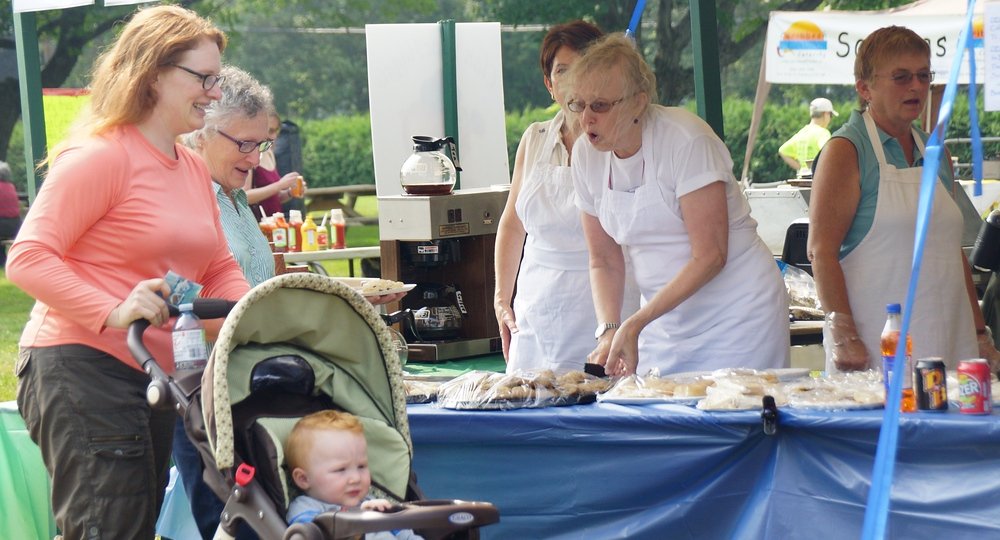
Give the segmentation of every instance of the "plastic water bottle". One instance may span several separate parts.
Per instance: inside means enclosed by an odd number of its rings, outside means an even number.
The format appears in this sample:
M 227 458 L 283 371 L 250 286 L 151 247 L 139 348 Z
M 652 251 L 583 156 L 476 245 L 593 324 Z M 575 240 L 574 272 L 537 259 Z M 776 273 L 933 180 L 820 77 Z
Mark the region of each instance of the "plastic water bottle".
M 901 331 L 901 304 L 887 304 L 887 319 L 881 336 L 882 370 L 887 399 L 890 386 L 890 373 L 896 358 L 896 351 Z M 897 375 L 903 376 L 902 394 L 900 408 L 901 412 L 916 412 L 916 406 L 913 389 L 913 384 L 912 342 L 908 333 L 905 346 L 905 365 L 896 368 Z
M 201 371 L 206 367 L 208 356 L 208 349 L 203 325 L 199 319 L 193 312 L 193 305 L 189 303 L 179 305 L 180 315 L 176 321 L 172 334 L 172 338 L 175 368 L 176 373 Z

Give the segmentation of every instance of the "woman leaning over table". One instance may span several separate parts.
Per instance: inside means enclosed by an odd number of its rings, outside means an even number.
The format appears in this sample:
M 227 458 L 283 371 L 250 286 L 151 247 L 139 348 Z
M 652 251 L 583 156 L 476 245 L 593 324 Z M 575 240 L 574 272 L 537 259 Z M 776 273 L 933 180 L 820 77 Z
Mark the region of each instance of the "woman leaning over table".
M 203 127 L 206 107 L 220 95 L 218 75 L 226 39 L 221 31 L 191 11 L 175 6 L 156 6 L 137 11 L 114 43 L 97 61 L 92 76 L 91 99 L 82 122 L 76 125 L 66 142 L 52 151 L 48 175 L 11 250 L 7 277 L 37 300 L 20 341 L 17 402 L 33 440 L 38 444 L 52 481 L 52 503 L 59 529 L 66 538 L 152 538 L 166 482 L 175 414 L 172 410 L 151 410 L 144 396 L 149 377 L 139 369 L 126 347 L 125 327 L 143 317 L 152 323 L 144 338 L 152 354 L 169 368 L 172 355 L 168 309 L 161 296 L 170 292 L 163 278 L 169 269 L 204 286 L 202 296 L 238 299 L 249 287 L 227 247 L 205 164 L 192 152 L 174 143 L 179 135 Z
M 531 124 L 522 136 L 516 156 L 510 193 L 499 224 L 495 253 L 496 283 L 494 305 L 508 371 L 547 369 L 560 371 L 581 370 L 592 345 L 586 338 L 596 325 L 590 290 L 586 247 L 578 211 L 573 203 L 573 188 L 570 166 L 573 144 L 580 132 L 578 124 L 566 121 L 561 81 L 566 71 L 588 44 L 603 34 L 595 25 L 579 20 L 552 27 L 543 39 L 540 56 L 543 81 L 559 110 L 551 120 Z
M 855 85 L 861 107 L 824 147 L 816 166 L 811 198 L 808 249 L 820 300 L 827 314 L 824 336 L 828 371 L 879 369 L 880 336 L 886 317 L 886 304 L 905 302 L 908 287 L 926 134 L 912 125 L 924 109 L 934 72 L 930 71 L 930 49 L 924 39 L 910 29 L 893 26 L 874 31 L 861 44 L 854 64 Z M 950 193 L 952 189 L 950 162 L 945 156 L 940 166 L 911 325 L 914 358 L 940 356 L 952 370 L 960 359 L 982 356 L 995 361 L 1000 356 L 982 331 L 977 341 L 977 329 L 985 329 L 968 265 L 961 248 L 963 218 Z
M 660 373 L 733 367 L 764 368 L 788 366 L 789 355 L 788 299 L 776 262 L 756 233 L 756 222 L 749 216 L 749 207 L 732 174 L 732 161 L 725 145 L 704 121 L 685 110 L 655 105 L 656 85 L 654 74 L 627 37 L 615 33 L 590 46 L 571 68 L 568 109 L 577 115 L 583 130 L 574 158 L 573 177 L 590 254 L 591 279 L 599 324 L 618 324 L 624 278 L 624 253 L 628 253 L 644 302 L 637 312 L 601 335 L 591 358 L 615 375 L 658 368 Z

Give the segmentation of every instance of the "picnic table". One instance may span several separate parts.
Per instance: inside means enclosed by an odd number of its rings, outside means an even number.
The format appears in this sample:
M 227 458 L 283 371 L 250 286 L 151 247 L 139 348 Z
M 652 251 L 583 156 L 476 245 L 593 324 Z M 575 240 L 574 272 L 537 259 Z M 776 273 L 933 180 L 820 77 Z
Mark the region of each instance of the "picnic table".
M 348 223 L 355 224 L 373 225 L 378 223 L 378 218 L 374 216 L 362 216 L 355 208 L 358 196 L 376 195 L 376 186 L 372 184 L 349 185 L 309 188 L 306 193 L 308 211 L 327 211 L 331 209 L 338 208 L 342 210 Z

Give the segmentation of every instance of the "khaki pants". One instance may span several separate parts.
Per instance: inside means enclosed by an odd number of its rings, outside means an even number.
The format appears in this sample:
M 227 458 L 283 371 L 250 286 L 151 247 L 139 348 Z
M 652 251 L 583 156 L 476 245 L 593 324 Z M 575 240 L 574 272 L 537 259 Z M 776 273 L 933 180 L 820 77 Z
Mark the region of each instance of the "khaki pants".
M 173 427 L 176 417 L 172 410 L 152 411 L 145 400 L 145 390 L 149 380 L 147 375 L 100 351 L 81 345 L 58 346 L 22 349 L 16 368 L 18 378 L 17 403 L 33 441 L 39 446 L 52 483 L 52 503 L 57 525 L 66 539 L 152 539 L 167 480 Z

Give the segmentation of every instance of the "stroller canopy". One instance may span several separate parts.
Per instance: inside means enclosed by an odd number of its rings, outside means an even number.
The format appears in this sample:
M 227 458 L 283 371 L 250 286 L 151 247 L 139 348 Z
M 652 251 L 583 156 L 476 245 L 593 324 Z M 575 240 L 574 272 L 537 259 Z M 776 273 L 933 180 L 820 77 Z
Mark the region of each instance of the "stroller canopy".
M 405 392 L 402 381 L 402 372 L 389 331 L 373 306 L 359 294 L 336 280 L 316 274 L 292 273 L 275 277 L 253 288 L 235 307 L 225 320 L 202 380 L 205 423 L 217 467 L 224 470 L 234 466 L 234 442 L 232 406 L 250 396 L 252 370 L 263 361 L 274 356 L 296 355 L 307 361 L 315 376 L 314 395 L 327 395 L 336 406 L 361 418 L 369 444 L 369 458 L 373 480 L 396 494 L 405 493 L 412 459 L 412 448 L 406 414 Z

